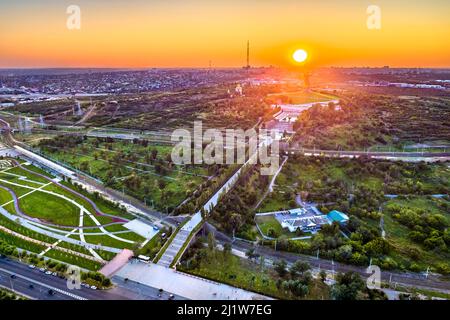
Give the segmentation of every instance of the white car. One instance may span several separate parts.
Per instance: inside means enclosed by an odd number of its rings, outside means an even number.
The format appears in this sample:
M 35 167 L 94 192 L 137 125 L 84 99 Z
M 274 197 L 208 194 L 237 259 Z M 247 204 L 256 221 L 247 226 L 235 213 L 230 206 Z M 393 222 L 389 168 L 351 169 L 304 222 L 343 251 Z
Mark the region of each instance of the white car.
M 89 287 L 93 290 L 97 290 L 97 288 L 98 287 L 94 286 Z
M 58 276 L 57 272 L 53 272 L 52 275 L 54 276 Z
M 39 271 L 44 272 L 46 272 L 46 269 L 44 268 L 40 268 Z
M 45 274 L 48 275 L 52 275 L 52 272 L 50 271 L 46 271 Z
M 31 264 L 30 263 L 29 268 L 34 269 L 35 267 L 36 266 Z

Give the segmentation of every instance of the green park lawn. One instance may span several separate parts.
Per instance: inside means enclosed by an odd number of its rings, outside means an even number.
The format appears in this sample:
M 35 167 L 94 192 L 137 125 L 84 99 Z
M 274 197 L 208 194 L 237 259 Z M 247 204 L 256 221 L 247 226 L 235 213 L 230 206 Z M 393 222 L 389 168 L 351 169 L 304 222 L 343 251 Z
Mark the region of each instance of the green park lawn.
M 36 191 L 19 200 L 21 205 L 21 208 L 27 215 L 45 220 L 57 224 L 64 225 L 77 226 L 79 219 L 79 209 L 73 204 L 57 197 L 57 196 Z
M 295 233 L 291 233 L 288 229 L 282 228 L 281 224 L 276 220 L 274 216 L 257 216 L 256 215 L 255 220 L 261 230 L 265 236 L 269 236 L 270 237 L 283 239 L 284 238 L 291 238 L 296 236 L 296 234 Z M 272 229 L 274 233 L 270 236 L 270 229 Z
M 30 216 L 44 220 L 48 222 L 68 226 L 78 226 L 80 210 L 75 204 L 63 198 L 38 190 L 34 191 L 31 189 L 9 184 L 6 181 L 14 181 L 14 183 L 30 186 L 36 188 L 41 186 L 5 173 L 0 173 L 0 178 L 5 180 L 1 185 L 8 187 L 18 195 L 23 197 L 19 199 L 21 208 L 23 212 Z M 85 200 L 74 194 L 53 183 L 41 189 L 56 193 L 76 202 L 81 205 L 94 215 L 95 218 L 102 224 L 106 224 L 112 222 L 112 218 L 106 216 L 96 215 L 93 206 Z M 101 210 L 107 213 L 132 219 L 133 217 L 121 208 L 101 198 L 91 194 L 83 190 L 76 190 L 95 201 Z M 97 244 L 101 243 L 105 245 L 120 248 L 132 248 L 133 245 L 110 237 L 106 235 L 87 235 L 86 238 L 88 242 Z M 118 235 L 118 237 L 140 243 L 146 239 L 125 228 L 120 224 L 104 227 L 109 231 L 127 231 Z M 56 239 L 42 239 L 42 236 L 19 226 L 2 217 L 0 223 L 13 230 L 17 230 L 23 234 L 46 242 L 53 243 Z M 24 175 L 28 179 L 44 183 L 48 181 L 31 173 L 25 171 L 19 168 L 14 168 L 14 174 Z M 12 196 L 5 190 L 0 188 L 0 197 L 1 205 L 12 201 Z M 96 226 L 93 220 L 85 214 L 84 219 L 84 226 Z M 3 208 L 16 215 L 17 213 L 14 208 L 14 204 L 10 203 Z M 41 174 L 42 170 L 31 165 L 26 168 Z M 75 190 L 76 187 L 67 182 L 61 181 L 64 185 Z M 87 229 L 85 233 L 94 232 L 102 232 L 97 228 L 93 229 Z M 80 247 L 78 251 L 85 253 L 84 249 Z M 71 246 L 64 243 L 60 246 Z

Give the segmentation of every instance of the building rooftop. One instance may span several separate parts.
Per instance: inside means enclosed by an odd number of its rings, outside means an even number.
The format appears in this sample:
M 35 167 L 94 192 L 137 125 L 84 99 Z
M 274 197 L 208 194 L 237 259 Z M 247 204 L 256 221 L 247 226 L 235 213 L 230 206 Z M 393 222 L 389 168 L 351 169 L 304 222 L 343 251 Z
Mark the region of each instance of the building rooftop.
M 348 221 L 349 219 L 349 217 L 345 214 L 341 212 L 336 210 L 333 210 L 327 214 L 327 217 L 333 222 L 335 221 L 339 223 L 344 223 Z

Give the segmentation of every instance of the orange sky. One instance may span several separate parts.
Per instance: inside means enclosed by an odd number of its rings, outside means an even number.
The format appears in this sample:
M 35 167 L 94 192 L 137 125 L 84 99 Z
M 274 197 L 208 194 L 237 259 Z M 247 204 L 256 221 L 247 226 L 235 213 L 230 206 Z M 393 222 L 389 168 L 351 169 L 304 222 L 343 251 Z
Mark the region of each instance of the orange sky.
M 0 67 L 207 67 L 211 59 L 213 66 L 241 66 L 245 64 L 245 49 L 247 38 L 251 43 L 251 65 L 291 65 L 290 54 L 297 48 L 306 48 L 309 54 L 309 63 L 319 66 L 395 66 L 450 67 L 450 20 L 448 16 L 450 1 L 443 0 L 427 1 L 410 0 L 386 1 L 336 0 L 318 1 L 284 0 L 178 0 L 154 1 L 134 0 L 64 1 L 50 0 L 34 1 L 18 0 L 11 3 L 0 2 Z M 382 30 L 368 30 L 366 26 L 366 7 L 373 3 L 379 5 L 382 11 Z M 76 3 L 81 7 L 81 31 L 71 31 L 66 28 L 66 6 Z

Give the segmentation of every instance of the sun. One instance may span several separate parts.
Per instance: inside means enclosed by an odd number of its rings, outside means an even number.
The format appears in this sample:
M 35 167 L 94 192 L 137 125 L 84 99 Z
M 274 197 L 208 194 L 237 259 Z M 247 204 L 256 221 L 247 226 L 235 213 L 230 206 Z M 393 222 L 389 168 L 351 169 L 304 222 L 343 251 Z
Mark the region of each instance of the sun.
M 300 63 L 305 61 L 307 59 L 308 55 L 306 51 L 302 49 L 297 49 L 293 54 L 293 58 L 295 61 Z

